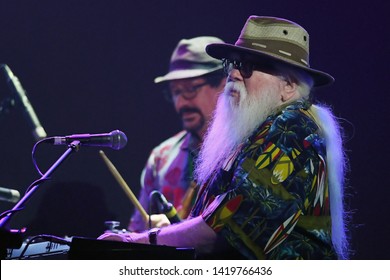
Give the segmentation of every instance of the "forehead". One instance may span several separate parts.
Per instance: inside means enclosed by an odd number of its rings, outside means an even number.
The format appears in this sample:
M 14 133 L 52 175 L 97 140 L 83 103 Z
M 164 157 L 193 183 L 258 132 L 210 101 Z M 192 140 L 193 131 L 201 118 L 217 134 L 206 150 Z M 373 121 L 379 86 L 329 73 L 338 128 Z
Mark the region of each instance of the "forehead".
M 169 88 L 173 88 L 186 87 L 191 87 L 200 83 L 205 82 L 205 79 L 200 77 L 194 77 L 196 78 L 191 78 L 181 79 L 169 81 Z

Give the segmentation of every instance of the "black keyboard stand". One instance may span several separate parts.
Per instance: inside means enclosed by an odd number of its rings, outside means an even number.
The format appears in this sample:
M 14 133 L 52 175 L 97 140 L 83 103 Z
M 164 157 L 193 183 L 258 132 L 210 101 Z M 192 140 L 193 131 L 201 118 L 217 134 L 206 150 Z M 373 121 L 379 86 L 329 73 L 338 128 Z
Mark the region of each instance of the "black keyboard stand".
M 153 245 L 133 243 L 129 243 L 105 240 L 100 240 L 81 237 L 73 237 L 71 242 L 70 249 L 68 253 L 68 259 L 79 260 L 159 260 L 170 260 L 181 259 L 188 260 L 197 258 L 196 257 L 194 248 L 178 248 L 169 246 Z

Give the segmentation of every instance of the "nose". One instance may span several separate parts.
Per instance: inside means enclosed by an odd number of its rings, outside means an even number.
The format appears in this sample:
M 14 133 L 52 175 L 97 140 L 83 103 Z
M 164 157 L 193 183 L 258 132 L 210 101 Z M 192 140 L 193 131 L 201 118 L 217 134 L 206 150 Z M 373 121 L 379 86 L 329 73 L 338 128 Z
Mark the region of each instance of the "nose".
M 184 106 L 191 102 L 191 100 L 189 100 L 185 99 L 181 94 L 177 96 L 174 102 L 174 103 L 176 110 L 177 111 L 178 111 Z
M 242 81 L 243 79 L 239 70 L 235 68 L 232 68 L 229 73 L 228 78 L 228 80 L 233 81 Z

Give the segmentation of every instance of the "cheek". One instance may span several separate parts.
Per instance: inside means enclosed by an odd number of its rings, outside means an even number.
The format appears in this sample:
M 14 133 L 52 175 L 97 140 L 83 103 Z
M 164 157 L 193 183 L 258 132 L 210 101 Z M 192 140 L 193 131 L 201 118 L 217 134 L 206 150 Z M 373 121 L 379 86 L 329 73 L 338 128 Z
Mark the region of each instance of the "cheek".
M 213 96 L 213 98 L 209 98 L 203 105 L 203 109 L 202 110 L 203 114 L 208 118 L 210 118 L 214 110 L 215 110 L 218 98 L 217 96 Z
M 245 88 L 248 93 L 251 93 L 259 91 L 264 85 L 265 84 L 260 81 L 254 80 L 255 81 L 250 80 L 245 83 Z
M 175 102 L 174 107 L 175 111 L 178 113 L 180 108 Z

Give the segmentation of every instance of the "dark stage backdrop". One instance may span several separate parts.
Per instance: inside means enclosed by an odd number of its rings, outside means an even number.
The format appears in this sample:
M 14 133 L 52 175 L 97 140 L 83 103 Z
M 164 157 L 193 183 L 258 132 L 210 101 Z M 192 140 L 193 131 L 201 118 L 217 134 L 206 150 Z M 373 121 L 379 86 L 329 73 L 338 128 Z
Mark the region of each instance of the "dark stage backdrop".
M 354 2 L 350 1 L 317 1 L 307 0 L 293 1 L 267 0 L 213 1 L 97 1 L 40 1 L 0 0 L 0 63 L 6 63 L 22 83 L 43 126 L 50 136 L 80 133 L 101 133 L 119 129 L 127 134 L 128 146 L 118 151 L 103 149 L 133 190 L 138 195 L 140 174 L 151 149 L 163 140 L 180 130 L 180 123 L 171 105 L 165 102 L 159 88 L 153 84 L 154 77 L 166 73 L 170 55 L 179 39 L 203 35 L 214 35 L 234 44 L 248 15 L 270 15 L 288 18 L 302 24 L 311 34 L 311 66 L 330 73 L 337 79 L 332 87 L 317 90 L 316 96 L 319 101 L 331 104 L 345 129 L 347 153 L 350 159 L 350 167 L 347 202 L 353 214 L 351 224 L 352 247 L 355 251 L 354 259 L 388 259 L 390 247 L 387 242 L 390 232 L 387 216 L 389 212 L 388 144 L 385 140 L 389 119 L 385 108 L 389 103 L 388 83 L 389 65 L 389 24 L 385 1 Z M 81 147 L 53 175 L 50 181 L 43 183 L 21 212 L 11 219 L 11 228 L 27 227 L 29 235 L 44 234 L 95 237 L 102 233 L 104 220 L 117 219 L 125 227 L 133 210 L 132 205 L 99 156 L 97 148 Z M 18 189 L 22 194 L 32 182 L 40 177 L 32 164 L 31 153 L 34 142 L 31 131 L 21 109 L 16 108 L 0 114 L 0 186 Z M 42 171 L 46 171 L 66 150 L 65 146 L 40 145 L 36 152 L 37 163 Z M 0 202 L 1 212 L 14 207 L 10 202 Z M 2 87 L 0 101 L 9 97 L 10 93 Z

